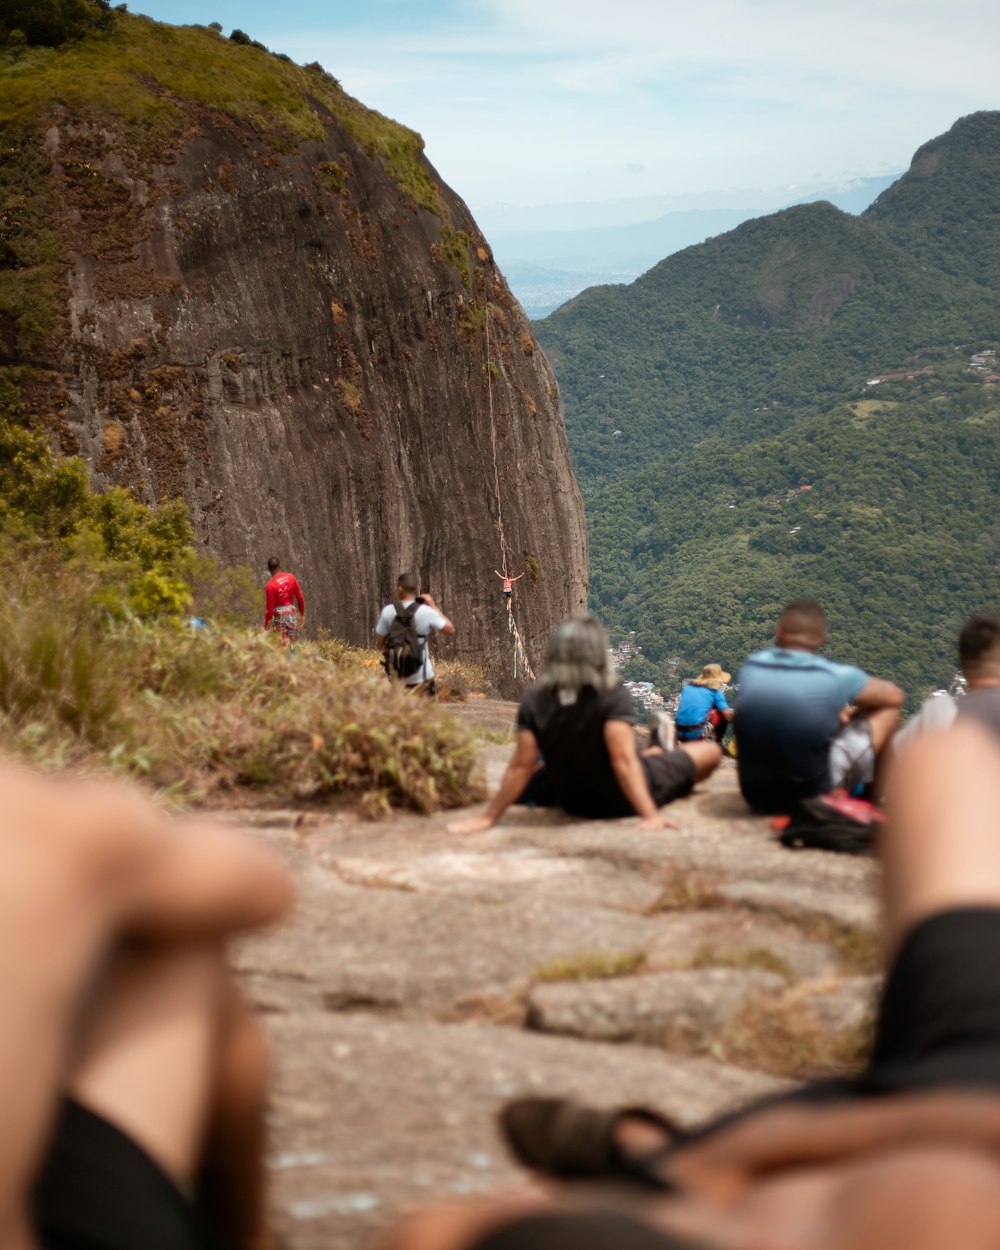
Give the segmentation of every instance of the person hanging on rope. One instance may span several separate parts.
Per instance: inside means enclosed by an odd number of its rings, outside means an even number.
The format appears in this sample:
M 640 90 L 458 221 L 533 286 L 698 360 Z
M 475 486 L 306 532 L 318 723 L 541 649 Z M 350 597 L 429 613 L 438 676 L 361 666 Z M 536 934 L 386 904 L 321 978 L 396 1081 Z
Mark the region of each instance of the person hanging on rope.
M 523 573 L 513 578 L 504 573 L 494 570 L 496 576 L 498 576 L 503 581 L 503 595 L 509 601 L 512 597 L 512 585 L 516 580 L 520 580 L 525 574 Z

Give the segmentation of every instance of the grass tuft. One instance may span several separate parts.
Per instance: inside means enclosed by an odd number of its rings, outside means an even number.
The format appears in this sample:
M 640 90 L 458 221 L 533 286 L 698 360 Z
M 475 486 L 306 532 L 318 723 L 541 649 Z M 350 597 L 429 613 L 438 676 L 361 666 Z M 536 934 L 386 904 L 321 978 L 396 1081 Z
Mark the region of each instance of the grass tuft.
M 798 974 L 786 961 L 769 949 L 761 947 L 753 947 L 745 950 L 732 948 L 716 947 L 707 944 L 701 946 L 685 966 L 691 969 L 702 969 L 720 967 L 725 967 L 750 971 L 760 971 L 777 974 L 790 984 L 798 980 Z
M 719 891 L 719 881 L 717 877 L 701 870 L 676 865 L 671 867 L 664 881 L 661 893 L 648 910 L 648 914 L 657 914 L 664 911 L 709 909 L 723 905 L 724 900 Z
M 620 952 L 582 951 L 576 954 L 556 959 L 537 967 L 533 973 L 533 980 L 540 983 L 567 981 L 585 982 L 593 980 L 615 978 L 630 975 L 646 965 L 646 953 L 636 950 Z

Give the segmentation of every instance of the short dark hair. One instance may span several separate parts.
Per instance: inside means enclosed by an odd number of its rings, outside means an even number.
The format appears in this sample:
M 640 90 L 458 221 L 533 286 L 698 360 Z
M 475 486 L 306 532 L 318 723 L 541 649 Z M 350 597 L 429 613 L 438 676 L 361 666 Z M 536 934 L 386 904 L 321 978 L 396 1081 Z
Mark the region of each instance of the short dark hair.
M 420 582 L 417 574 L 411 571 L 406 571 L 399 574 L 397 581 L 397 585 L 401 589 L 415 594 L 419 589 Z
M 819 627 L 825 631 L 827 620 L 825 611 L 819 602 L 811 598 L 800 598 L 789 602 L 784 608 L 780 619 L 783 624 L 794 631 L 796 626 L 807 625 L 814 628 Z
M 973 614 L 964 624 L 959 634 L 958 645 L 959 662 L 963 672 L 975 671 L 989 665 L 1000 665 L 1000 614 L 982 612 Z
M 276 557 L 272 556 L 267 562 L 268 572 L 273 573 L 280 568 L 280 562 Z

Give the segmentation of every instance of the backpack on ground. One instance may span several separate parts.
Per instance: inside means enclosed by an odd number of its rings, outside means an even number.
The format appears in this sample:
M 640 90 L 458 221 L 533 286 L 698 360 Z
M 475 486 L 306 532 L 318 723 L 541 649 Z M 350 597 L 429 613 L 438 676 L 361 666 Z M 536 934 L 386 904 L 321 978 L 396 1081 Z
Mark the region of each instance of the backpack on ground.
M 395 616 L 386 635 L 383 662 L 389 679 L 400 678 L 407 679 L 416 674 L 423 664 L 425 640 L 418 634 L 414 618 L 421 604 L 415 601 L 407 608 L 397 601 L 393 604 Z
M 857 855 L 867 855 L 873 853 L 878 825 L 886 818 L 878 808 L 864 800 L 851 798 L 844 790 L 836 790 L 828 794 L 802 800 L 793 813 L 783 824 L 780 840 L 783 845 L 791 849 L 819 849 Z

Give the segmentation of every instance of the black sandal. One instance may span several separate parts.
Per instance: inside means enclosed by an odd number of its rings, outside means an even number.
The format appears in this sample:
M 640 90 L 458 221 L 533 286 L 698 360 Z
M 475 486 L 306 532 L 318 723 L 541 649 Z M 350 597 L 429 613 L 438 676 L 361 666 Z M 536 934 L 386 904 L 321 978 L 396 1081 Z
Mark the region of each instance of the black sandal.
M 525 1098 L 511 1101 L 499 1113 L 498 1119 L 505 1140 L 517 1160 L 532 1170 L 563 1179 L 599 1178 L 631 1181 L 662 1192 L 675 1189 L 674 1184 L 659 1174 L 658 1164 L 687 1134 L 657 1112 L 638 1106 L 609 1111 L 592 1109 L 565 1099 Z M 619 1144 L 617 1131 L 622 1121 L 639 1120 L 662 1131 L 669 1139 L 656 1149 L 638 1154 L 626 1152 Z

